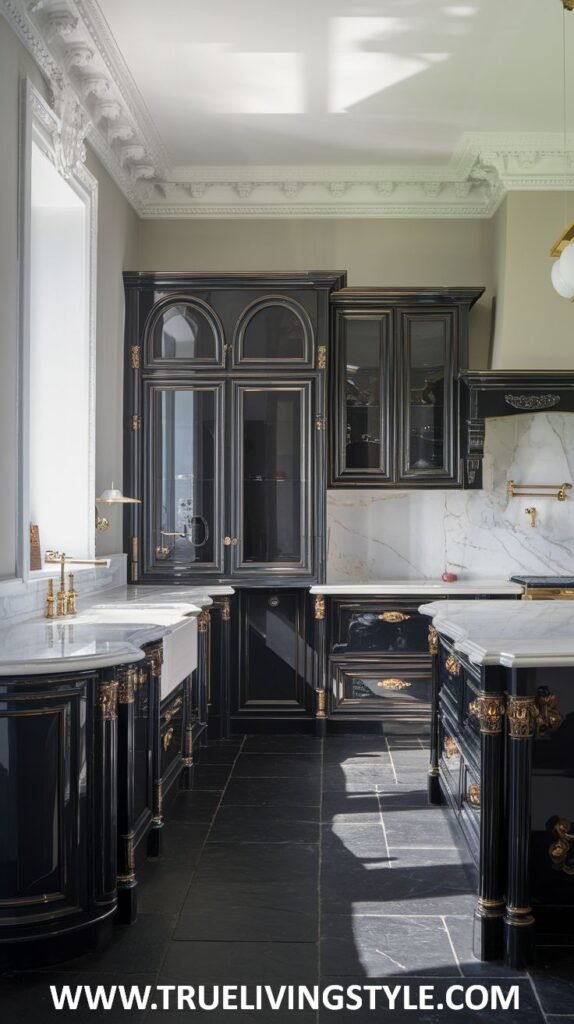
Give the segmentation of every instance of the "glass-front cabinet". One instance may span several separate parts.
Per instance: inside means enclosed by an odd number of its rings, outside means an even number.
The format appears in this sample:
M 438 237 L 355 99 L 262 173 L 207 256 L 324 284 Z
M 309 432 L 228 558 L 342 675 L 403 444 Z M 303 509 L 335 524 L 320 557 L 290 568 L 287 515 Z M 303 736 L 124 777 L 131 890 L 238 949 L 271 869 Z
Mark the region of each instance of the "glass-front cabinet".
M 343 274 L 195 275 L 125 274 L 126 310 L 125 414 L 126 432 L 124 492 L 142 502 L 126 509 L 126 547 L 130 555 L 130 581 L 236 581 L 256 585 L 313 582 L 322 575 L 325 561 L 324 509 L 326 481 L 326 368 L 330 318 L 329 293 L 346 282 Z
M 332 412 L 331 422 L 330 487 L 462 487 L 459 453 L 458 404 L 458 372 L 468 364 L 468 313 L 484 289 L 344 289 L 331 295 L 334 312 L 334 347 L 331 384 Z

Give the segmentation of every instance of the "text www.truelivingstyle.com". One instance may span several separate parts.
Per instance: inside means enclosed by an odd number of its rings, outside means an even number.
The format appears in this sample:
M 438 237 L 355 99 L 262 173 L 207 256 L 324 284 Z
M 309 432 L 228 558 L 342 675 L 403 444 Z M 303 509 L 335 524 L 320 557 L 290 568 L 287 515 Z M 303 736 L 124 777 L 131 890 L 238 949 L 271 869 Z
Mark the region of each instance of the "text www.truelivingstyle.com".
M 316 1010 L 322 1008 L 333 1011 L 369 1009 L 374 1011 L 415 1010 L 481 1011 L 491 1009 L 504 1011 L 519 1009 L 519 986 L 482 985 L 477 984 L 466 986 L 455 984 L 439 989 L 434 985 L 378 984 L 310 986 L 294 985 L 196 985 L 165 985 L 150 986 L 104 985 L 49 986 L 55 1010 L 141 1010 L 220 1011 Z

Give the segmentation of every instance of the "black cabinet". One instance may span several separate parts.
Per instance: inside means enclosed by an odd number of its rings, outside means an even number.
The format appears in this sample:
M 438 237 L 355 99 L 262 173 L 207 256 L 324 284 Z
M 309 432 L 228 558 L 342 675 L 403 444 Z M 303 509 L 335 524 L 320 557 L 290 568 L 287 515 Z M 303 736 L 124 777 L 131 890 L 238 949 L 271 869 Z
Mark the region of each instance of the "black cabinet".
M 282 275 L 175 275 L 126 273 L 125 492 L 143 500 L 126 511 L 126 547 L 130 553 L 131 581 L 240 581 L 251 584 L 309 582 L 321 577 L 325 559 L 324 523 L 326 447 L 326 395 L 325 378 L 330 291 L 344 283 L 344 275 L 326 273 Z
M 484 289 L 430 289 L 404 290 L 347 288 L 333 293 L 334 331 L 331 390 L 333 412 L 331 431 L 330 486 L 444 487 L 461 485 L 458 372 L 468 361 L 468 312 Z

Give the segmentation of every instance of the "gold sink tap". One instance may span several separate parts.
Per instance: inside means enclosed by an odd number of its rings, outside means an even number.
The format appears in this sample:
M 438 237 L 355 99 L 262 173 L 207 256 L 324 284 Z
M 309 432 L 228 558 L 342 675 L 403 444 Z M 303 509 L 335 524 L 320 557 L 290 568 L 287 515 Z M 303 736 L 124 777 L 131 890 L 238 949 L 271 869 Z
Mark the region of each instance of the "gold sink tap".
M 537 508 L 533 506 L 525 507 L 525 514 L 530 515 L 530 524 L 533 529 L 536 526 L 537 520 Z
M 76 559 L 65 554 L 49 549 L 45 554 L 45 564 L 60 564 L 60 587 L 55 599 L 53 592 L 53 581 L 49 579 L 45 611 L 45 617 L 50 618 L 54 617 L 54 602 L 56 602 L 56 617 L 62 617 L 76 614 L 76 603 L 77 593 L 74 587 L 74 575 L 69 572 L 68 583 L 68 588 L 66 592 L 65 571 L 66 563 L 101 566 L 108 566 L 108 559 Z

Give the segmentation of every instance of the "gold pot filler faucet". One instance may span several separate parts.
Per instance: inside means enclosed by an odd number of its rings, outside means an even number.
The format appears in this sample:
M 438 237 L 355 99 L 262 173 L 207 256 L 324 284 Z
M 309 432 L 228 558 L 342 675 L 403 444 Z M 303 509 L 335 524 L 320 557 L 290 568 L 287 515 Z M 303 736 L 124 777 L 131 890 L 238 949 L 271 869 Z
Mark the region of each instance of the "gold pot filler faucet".
M 56 597 L 54 596 L 52 579 L 48 579 L 48 589 L 46 598 L 45 613 L 45 618 L 61 617 L 76 614 L 76 605 L 77 593 L 74 587 L 74 573 L 68 573 L 68 588 L 66 592 L 65 573 L 65 563 L 101 566 L 108 566 L 109 562 L 107 559 L 76 559 L 53 550 L 47 550 L 45 556 L 45 564 L 60 564 L 60 588 Z M 56 611 L 53 610 L 56 603 Z

